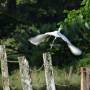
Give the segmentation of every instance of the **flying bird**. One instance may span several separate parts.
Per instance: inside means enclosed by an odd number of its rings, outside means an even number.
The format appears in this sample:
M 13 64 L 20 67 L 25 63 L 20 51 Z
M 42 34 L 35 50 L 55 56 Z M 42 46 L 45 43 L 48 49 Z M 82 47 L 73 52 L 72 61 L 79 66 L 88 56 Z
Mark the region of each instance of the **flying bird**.
M 45 39 L 49 36 L 54 36 L 56 38 L 60 38 L 66 42 L 68 47 L 69 47 L 70 51 L 75 55 L 81 55 L 82 53 L 82 51 L 71 43 L 67 37 L 61 33 L 60 32 L 62 28 L 59 28 L 58 31 L 48 32 L 47 33 L 38 35 L 29 39 L 30 42 L 35 45 L 39 45 L 40 43 L 45 41 Z

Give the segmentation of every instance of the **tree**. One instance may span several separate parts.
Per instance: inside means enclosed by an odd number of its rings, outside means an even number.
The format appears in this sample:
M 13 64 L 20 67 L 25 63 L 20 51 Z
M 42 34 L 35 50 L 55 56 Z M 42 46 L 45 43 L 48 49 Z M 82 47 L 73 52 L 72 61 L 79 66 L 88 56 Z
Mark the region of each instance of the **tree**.
M 42 59 L 41 55 L 43 51 L 49 50 L 49 48 L 48 44 L 45 44 L 44 46 L 43 42 L 40 46 L 36 47 L 33 46 L 33 45 L 28 42 L 28 38 L 29 38 L 40 33 L 44 33 L 49 31 L 53 31 L 58 27 L 59 27 L 58 23 L 63 24 L 64 26 L 64 30 L 62 30 L 62 34 L 63 32 L 68 38 L 70 35 L 70 38 L 69 38 L 73 43 L 79 47 L 79 46 L 83 46 L 81 48 L 89 52 L 89 45 L 88 47 L 90 40 L 87 38 L 90 38 L 89 32 L 90 18 L 90 14 L 89 16 L 90 10 L 90 1 L 88 0 L 83 0 L 83 2 L 81 3 L 82 0 L 15 0 L 0 0 L 0 23 L 0 38 L 4 44 L 9 48 L 8 53 L 10 54 L 9 58 L 15 58 L 18 54 L 23 54 L 28 57 L 30 61 L 34 64 L 36 61 L 38 64 L 36 65 L 40 65 L 41 62 L 39 62 L 39 64 L 36 60 L 38 56 L 40 61 Z M 55 54 L 53 55 L 55 60 L 54 62 L 57 63 L 57 62 L 62 64 L 65 62 L 66 64 L 70 61 L 68 61 L 69 60 L 72 61 L 72 58 L 76 58 L 73 56 L 72 55 L 64 44 L 65 44 L 64 42 L 60 40 L 61 41 L 57 41 L 54 43 L 61 43 L 59 47 L 54 47 L 51 51 Z M 66 56 L 63 58 L 63 56 L 66 51 Z M 54 39 L 52 38 L 48 39 L 51 41 Z M 10 56 L 15 54 L 16 56 L 12 57 Z M 65 58 L 69 59 L 66 61 L 65 60 Z M 61 61 L 57 60 L 60 58 Z M 62 58 L 64 59 L 62 61 L 61 57 Z M 47 43 L 49 43 L 48 41 Z M 82 43 L 83 41 L 83 45 Z M 74 37 L 76 38 L 73 38 Z M 86 48 L 83 48 L 84 47 Z

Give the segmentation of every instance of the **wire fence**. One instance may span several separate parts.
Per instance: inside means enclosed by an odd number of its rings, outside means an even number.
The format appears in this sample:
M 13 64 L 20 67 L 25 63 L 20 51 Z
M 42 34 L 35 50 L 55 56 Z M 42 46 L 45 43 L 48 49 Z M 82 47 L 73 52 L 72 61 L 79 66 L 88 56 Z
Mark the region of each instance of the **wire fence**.
M 18 63 L 19 65 L 20 77 L 22 88 L 22 90 L 33 90 L 33 86 L 37 86 L 40 85 L 45 86 L 46 90 L 56 90 L 56 86 L 70 87 L 73 85 L 69 84 L 65 83 L 66 84 L 61 84 L 57 82 L 55 82 L 54 77 L 55 79 L 54 74 L 55 71 L 53 70 L 52 61 L 51 54 L 49 52 L 45 53 L 43 53 L 43 63 L 40 68 L 36 69 L 31 69 L 29 66 L 29 64 L 26 58 L 25 57 L 25 56 L 18 57 L 18 61 L 13 61 L 7 60 L 7 56 L 6 52 L 5 47 L 4 45 L 0 45 L 0 56 L 1 66 L 2 78 L 3 90 L 10 90 L 10 83 L 8 69 L 8 63 Z M 90 90 L 90 69 L 88 68 L 81 68 L 81 90 Z M 43 70 L 44 72 L 44 76 L 45 80 L 46 81 L 42 82 L 33 83 L 32 77 L 33 73 L 40 72 Z M 67 74 L 68 73 L 63 74 L 65 75 L 65 80 L 70 80 L 72 74 L 73 68 L 74 67 L 70 67 L 69 73 Z M 37 75 L 36 78 L 38 78 Z M 39 78 L 41 78 L 40 76 Z

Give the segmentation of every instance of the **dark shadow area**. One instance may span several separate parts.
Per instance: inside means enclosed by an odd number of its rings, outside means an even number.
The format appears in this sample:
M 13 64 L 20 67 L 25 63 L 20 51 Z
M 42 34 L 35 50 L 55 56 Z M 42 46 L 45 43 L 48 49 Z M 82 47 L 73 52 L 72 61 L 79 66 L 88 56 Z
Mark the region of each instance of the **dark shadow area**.
M 56 85 L 56 90 L 80 90 L 80 87 L 78 86 L 62 86 Z M 46 86 L 45 86 L 38 88 L 34 88 L 34 90 L 46 90 Z
M 56 88 L 56 90 L 80 90 L 80 87 L 78 86 L 61 86 L 57 85 Z
M 56 90 L 80 90 L 80 87 L 76 86 L 68 86 L 70 87 L 66 86 L 56 86 Z M 43 87 L 36 89 L 38 88 L 33 88 L 33 90 L 46 90 L 45 86 Z M 22 90 L 17 88 L 15 89 L 14 90 Z M 1 86 L 0 89 L 1 90 L 3 90 Z M 10 89 L 12 90 L 14 89 Z
M 19 63 L 8 63 L 8 68 L 10 76 L 12 72 L 13 71 L 19 68 Z
M 0 85 L 0 90 L 4 90 L 3 89 Z

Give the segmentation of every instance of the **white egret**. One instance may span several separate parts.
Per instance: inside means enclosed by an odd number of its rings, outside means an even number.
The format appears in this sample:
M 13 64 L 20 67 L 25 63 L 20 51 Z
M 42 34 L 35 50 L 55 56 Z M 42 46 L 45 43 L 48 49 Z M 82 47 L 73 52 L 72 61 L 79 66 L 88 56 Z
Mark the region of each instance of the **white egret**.
M 42 41 L 43 43 L 45 39 L 49 36 L 54 36 L 56 38 L 54 39 L 59 38 L 60 38 L 66 42 L 71 52 L 75 55 L 81 55 L 82 51 L 71 43 L 68 38 L 64 35 L 60 33 L 60 32 L 62 28 L 59 28 L 58 31 L 48 32 L 47 33 L 38 35 L 29 39 L 30 42 L 35 45 L 39 45 Z

